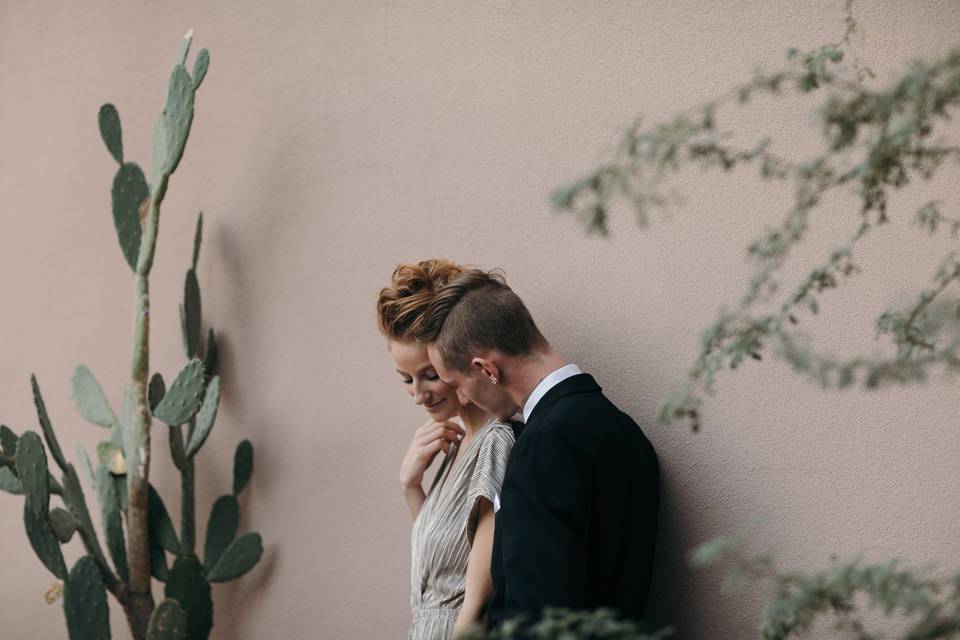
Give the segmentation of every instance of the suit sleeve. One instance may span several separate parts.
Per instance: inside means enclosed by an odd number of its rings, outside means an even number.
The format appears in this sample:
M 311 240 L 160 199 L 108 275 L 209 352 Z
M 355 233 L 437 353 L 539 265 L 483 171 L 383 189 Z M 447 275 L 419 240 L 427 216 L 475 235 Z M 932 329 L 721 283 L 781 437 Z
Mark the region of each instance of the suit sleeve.
M 515 447 L 509 486 L 504 488 L 502 498 L 504 511 L 509 509 L 510 524 L 502 533 L 504 571 L 508 577 L 504 597 L 507 610 L 538 618 L 546 605 L 578 609 L 586 608 L 588 513 L 589 489 L 582 462 L 556 432 L 531 434 L 519 439 Z

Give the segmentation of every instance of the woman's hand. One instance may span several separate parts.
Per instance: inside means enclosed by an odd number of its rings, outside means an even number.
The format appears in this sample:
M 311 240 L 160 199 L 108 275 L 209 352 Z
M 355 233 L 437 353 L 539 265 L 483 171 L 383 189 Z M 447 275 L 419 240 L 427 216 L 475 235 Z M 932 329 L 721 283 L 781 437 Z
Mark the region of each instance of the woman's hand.
M 405 490 L 413 488 L 421 488 L 423 476 L 426 470 L 440 451 L 448 452 L 452 443 L 459 442 L 465 432 L 462 426 L 450 421 L 440 422 L 429 420 L 416 431 L 401 466 L 400 475 L 401 486 Z

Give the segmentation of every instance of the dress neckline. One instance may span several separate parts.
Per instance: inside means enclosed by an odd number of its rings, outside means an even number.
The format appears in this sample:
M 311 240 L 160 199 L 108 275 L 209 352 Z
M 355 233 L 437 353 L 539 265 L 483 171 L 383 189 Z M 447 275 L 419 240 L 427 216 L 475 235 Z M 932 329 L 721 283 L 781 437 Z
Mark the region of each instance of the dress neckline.
M 446 484 L 449 477 L 453 471 L 454 465 L 458 474 L 463 465 L 456 465 L 456 460 L 460 455 L 460 443 L 458 442 L 454 447 L 452 454 L 448 454 L 438 472 L 438 476 L 430 493 L 436 493 L 435 501 L 439 501 L 443 494 L 443 488 Z M 479 439 L 481 435 L 497 422 L 496 418 L 494 417 L 480 428 L 465 448 L 463 454 L 465 456 Z

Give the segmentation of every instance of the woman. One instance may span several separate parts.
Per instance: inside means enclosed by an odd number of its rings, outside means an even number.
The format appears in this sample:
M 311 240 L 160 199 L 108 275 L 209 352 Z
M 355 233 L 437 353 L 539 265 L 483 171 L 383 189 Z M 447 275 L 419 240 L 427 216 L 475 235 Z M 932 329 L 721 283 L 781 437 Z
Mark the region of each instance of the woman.
M 470 624 L 481 624 L 485 605 L 493 590 L 490 571 L 494 521 L 494 503 L 500 490 L 508 455 L 515 439 L 510 425 L 495 420 L 474 404 L 461 402 L 455 389 L 442 382 L 429 361 L 425 346 L 413 338 L 436 291 L 463 270 L 447 260 L 435 259 L 396 267 L 389 286 L 381 290 L 377 306 L 380 331 L 388 338 L 388 348 L 402 383 L 416 404 L 423 406 L 431 418 L 416 431 L 401 466 L 400 484 L 413 517 L 411 594 L 412 622 L 408 636 L 410 640 L 447 639 Z M 445 454 L 430 488 L 425 492 L 422 485 L 425 471 L 442 450 Z

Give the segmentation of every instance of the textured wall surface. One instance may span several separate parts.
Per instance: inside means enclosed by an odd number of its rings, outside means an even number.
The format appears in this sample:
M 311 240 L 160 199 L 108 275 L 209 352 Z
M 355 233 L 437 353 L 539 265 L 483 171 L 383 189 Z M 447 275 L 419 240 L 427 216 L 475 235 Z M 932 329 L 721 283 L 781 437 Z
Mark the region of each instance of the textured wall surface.
M 66 449 L 81 441 L 91 450 L 101 434 L 74 414 L 68 380 L 77 362 L 91 366 L 117 407 L 129 362 L 132 282 L 111 228 L 109 189 L 114 167 L 96 132 L 96 110 L 107 100 L 119 107 L 128 157 L 148 165 L 150 134 L 180 36 L 191 26 L 212 59 L 185 155 L 165 201 L 153 284 L 153 367 L 171 377 L 180 365 L 177 307 L 197 210 L 206 212 L 206 243 L 198 266 L 206 320 L 222 335 L 224 394 L 218 424 L 199 459 L 198 517 L 203 524 L 215 497 L 229 488 L 232 448 L 243 437 L 255 443 L 258 467 L 244 503 L 242 527 L 261 530 L 268 550 L 258 568 L 238 583 L 215 586 L 217 638 L 396 638 L 404 635 L 408 618 L 409 517 L 396 483 L 399 464 L 413 430 L 426 418 L 403 391 L 375 327 L 372 302 L 397 262 L 439 256 L 504 270 L 558 350 L 596 376 L 610 397 L 639 421 L 658 449 L 663 469 L 663 509 L 654 592 L 657 615 L 687 638 L 753 638 L 765 590 L 720 593 L 720 572 L 690 569 L 684 555 L 696 544 L 756 518 L 752 547 L 773 550 L 786 566 L 817 568 L 834 552 L 960 566 L 956 537 L 960 498 L 956 379 L 874 394 L 821 392 L 766 359 L 720 379 L 719 393 L 707 403 L 702 433 L 654 424 L 655 405 L 683 375 L 695 352 L 699 331 L 744 285 L 746 242 L 787 207 L 788 190 L 743 175 L 732 180 L 693 171 L 679 179 L 687 203 L 643 232 L 621 211 L 610 239 L 586 236 L 575 220 L 549 211 L 548 191 L 607 157 L 622 126 L 640 113 L 653 120 L 708 99 L 748 76 L 755 65 L 777 65 L 789 45 L 805 49 L 842 37 L 842 1 L 507 2 L 147 2 L 77 2 L 0 2 L 0 420 L 19 431 L 36 426 L 27 381 L 36 371 Z M 949 247 L 948 240 L 927 241 L 908 223 L 919 192 L 896 198 L 896 224 L 863 244 L 864 273 L 830 298 L 811 328 L 825 347 L 844 353 L 874 349 L 872 319 L 887 306 L 908 301 Z M 914 58 L 957 45 L 960 5 L 952 1 L 860 1 L 856 50 L 884 81 Z M 20 499 L 0 494 L 0 624 L 7 639 L 66 638 L 61 610 L 42 601 L 51 578 L 33 555 L 20 524 Z M 809 118 L 813 102 L 766 102 L 732 117 L 751 132 L 768 132 L 793 153 L 816 152 L 821 141 Z M 798 261 L 818 259 L 855 225 L 851 198 L 826 205 Z M 153 479 L 177 518 L 177 480 L 165 446 L 157 446 Z M 956 206 L 947 179 L 927 187 Z M 128 637 L 126 626 L 114 606 L 114 637 Z

